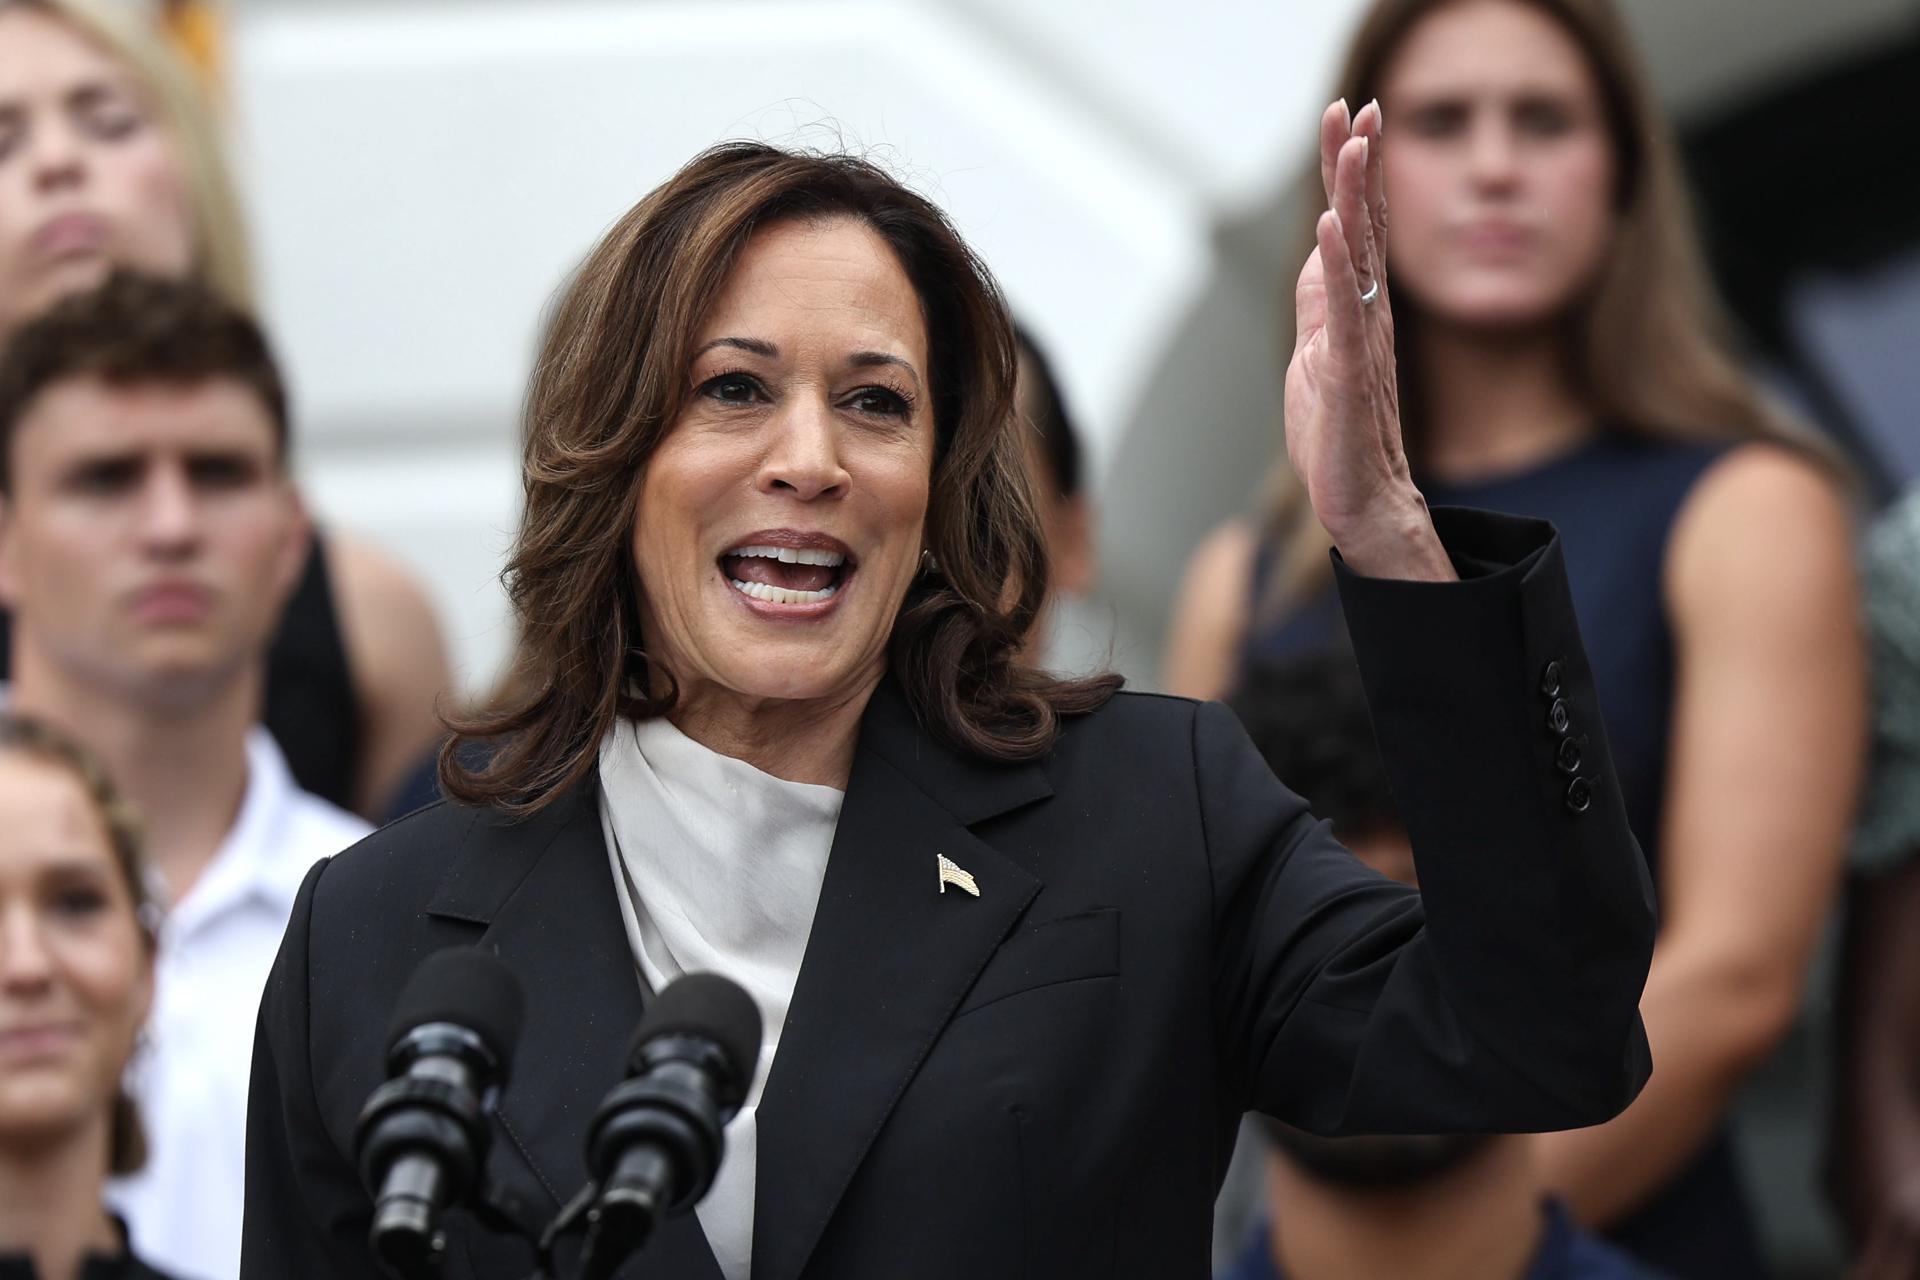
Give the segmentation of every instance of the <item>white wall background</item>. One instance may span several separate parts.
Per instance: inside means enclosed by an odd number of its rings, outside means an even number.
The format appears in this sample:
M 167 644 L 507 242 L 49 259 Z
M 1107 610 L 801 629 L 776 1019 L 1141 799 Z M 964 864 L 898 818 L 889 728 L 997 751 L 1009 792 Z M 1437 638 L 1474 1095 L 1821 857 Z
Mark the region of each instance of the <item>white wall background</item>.
M 867 0 L 406 0 L 239 0 L 234 43 L 238 156 L 259 242 L 270 322 L 293 373 L 302 475 L 325 519 L 381 539 L 415 567 L 436 595 L 469 688 L 488 682 L 511 641 L 495 576 L 516 513 L 515 418 L 542 310 L 556 285 L 607 224 L 702 146 L 737 136 L 868 151 L 947 208 L 1051 351 L 1085 430 L 1102 510 L 1103 582 L 1098 598 L 1065 614 L 1061 650 L 1074 663 L 1111 659 L 1134 679 L 1151 684 L 1173 583 L 1190 548 L 1214 521 L 1243 506 L 1275 440 L 1275 305 L 1295 266 L 1285 258 L 1287 193 L 1358 0 Z M 1628 4 L 1664 94 L 1687 110 L 1911 14 L 1908 0 L 1635 0 Z

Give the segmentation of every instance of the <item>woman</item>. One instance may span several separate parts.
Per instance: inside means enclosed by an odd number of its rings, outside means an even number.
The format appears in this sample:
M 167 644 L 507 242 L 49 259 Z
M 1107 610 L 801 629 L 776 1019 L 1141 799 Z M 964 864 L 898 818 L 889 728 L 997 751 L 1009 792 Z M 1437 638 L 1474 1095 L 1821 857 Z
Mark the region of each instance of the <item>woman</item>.
M 99 283 L 115 264 L 164 275 L 197 274 L 236 303 L 251 301 L 251 276 L 238 204 L 215 133 L 186 72 L 124 13 L 83 0 L 0 0 L 0 339 L 62 296 Z M 265 718 L 304 789 L 369 816 L 382 815 L 385 801 L 438 731 L 433 700 L 451 679 L 435 617 L 420 586 L 390 556 L 363 542 L 334 537 L 316 547 L 270 653 Z M 4 666 L 5 629 L 0 627 L 0 667 Z
M 564 295 L 529 392 L 525 515 L 508 574 L 533 692 L 508 713 L 465 728 L 501 744 L 478 772 L 447 751 L 448 804 L 403 819 L 308 877 L 263 1003 L 249 1111 L 246 1277 L 368 1276 L 369 1201 L 351 1160 L 353 1117 L 383 1074 L 385 1003 L 429 951 L 477 943 L 499 954 L 533 996 L 488 1162 L 488 1182 L 548 1216 L 584 1182 L 583 1130 L 649 990 L 693 969 L 727 972 L 753 992 L 767 1027 L 764 1052 L 717 1183 L 696 1213 L 663 1224 L 641 1267 L 675 1277 L 1201 1276 L 1226 1137 L 1250 1104 L 1312 1129 L 1528 1129 L 1596 1122 L 1625 1106 L 1647 1071 L 1634 1007 L 1653 929 L 1645 875 L 1624 823 L 1550 528 L 1456 512 L 1440 536 L 1401 464 L 1391 396 L 1392 347 L 1378 259 L 1379 116 L 1363 111 L 1356 136 L 1328 140 L 1334 199 L 1300 286 L 1308 310 L 1290 444 L 1344 559 L 1339 573 L 1422 865 L 1425 897 L 1366 872 L 1275 780 L 1223 708 L 1119 693 L 1112 677 L 1062 682 L 1014 661 L 1046 585 L 1044 549 L 1012 398 L 1015 347 L 999 293 L 938 210 L 862 161 L 736 143 L 702 154 L 614 225 Z M 448 1218 L 447 1275 L 517 1277 L 531 1254 L 466 1215 Z M 1593 735 L 1589 765 L 1572 785 L 1553 768 L 1554 721 Z M 1539 802 L 1513 804 L 1514 779 L 1530 777 Z
M 124 1230 L 103 1205 L 106 1177 L 137 1171 L 146 1157 L 139 1115 L 120 1082 L 153 999 L 153 909 L 145 891 L 136 825 L 93 758 L 65 736 L 35 721 L 0 713 L 0 1273 L 50 1280 L 160 1277 L 127 1253 Z
M 1825 454 L 1772 417 L 1719 342 L 1684 212 L 1670 140 L 1638 73 L 1625 31 L 1606 0 L 1381 0 L 1361 24 L 1340 83 L 1353 102 L 1379 94 L 1397 138 L 1388 165 L 1401 399 L 1414 471 L 1428 499 L 1548 518 L 1562 533 L 1631 821 L 1659 879 L 1663 929 L 1643 1007 L 1659 1071 L 1644 1097 L 1620 1122 L 1543 1143 L 1553 1177 L 1586 1222 L 1606 1225 L 1645 1258 L 1683 1277 L 1761 1273 L 1722 1123 L 1731 1095 L 1791 1022 L 1810 951 L 1831 902 L 1860 767 L 1865 695 L 1846 509 Z M 1274 505 L 1262 525 L 1223 528 L 1195 557 L 1175 620 L 1167 684 L 1191 696 L 1217 696 L 1246 664 L 1339 638 L 1338 614 L 1320 571 L 1326 538 L 1297 494 Z

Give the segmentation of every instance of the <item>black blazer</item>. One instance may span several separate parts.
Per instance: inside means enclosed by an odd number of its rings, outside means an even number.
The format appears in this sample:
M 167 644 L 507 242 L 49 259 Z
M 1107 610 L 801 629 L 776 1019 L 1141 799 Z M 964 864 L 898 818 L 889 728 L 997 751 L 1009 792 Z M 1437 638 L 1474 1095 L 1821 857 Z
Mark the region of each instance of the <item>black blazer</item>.
M 1466 582 L 1443 585 L 1379 581 L 1336 570 L 1391 779 L 1414 839 L 1422 891 L 1388 882 L 1354 861 L 1271 773 L 1222 706 L 1130 693 L 1069 724 L 1043 762 L 1001 767 L 957 755 L 920 730 L 896 687 L 884 683 L 867 710 L 814 925 L 759 1117 L 753 1280 L 979 1280 L 984 1277 L 1204 1277 L 1213 1200 L 1241 1113 L 1252 1106 L 1314 1131 L 1521 1131 L 1583 1126 L 1611 1118 L 1635 1096 L 1650 1067 L 1636 1008 L 1654 939 L 1650 883 L 1623 814 L 1553 532 L 1545 523 L 1457 511 L 1438 520 Z M 589 781 L 519 826 L 487 811 L 436 805 L 384 829 L 308 876 L 263 1001 L 252 1083 L 243 1277 L 368 1277 L 369 1198 L 350 1163 L 353 1118 L 383 1074 L 381 1036 L 396 994 L 420 959 L 442 946 L 483 945 L 514 967 L 531 997 L 524 1035 L 494 1128 L 489 1174 L 549 1216 L 585 1182 L 583 1129 L 618 1067 L 642 1002 Z M 447 1276 L 516 1280 L 530 1269 L 530 1251 L 455 1215 Z M 693 1214 L 669 1222 L 625 1275 L 717 1280 L 716 1266 Z M 981 896 L 937 892 L 936 854 L 972 873 Z M 1587 745 L 1569 772 L 1563 742 L 1582 734 Z

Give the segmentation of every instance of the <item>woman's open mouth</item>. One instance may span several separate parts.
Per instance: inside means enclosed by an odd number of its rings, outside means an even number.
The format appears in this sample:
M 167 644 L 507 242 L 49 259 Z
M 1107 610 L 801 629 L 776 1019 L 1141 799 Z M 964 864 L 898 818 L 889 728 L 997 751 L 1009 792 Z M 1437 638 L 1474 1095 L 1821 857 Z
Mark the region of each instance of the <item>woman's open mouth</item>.
M 720 557 L 720 569 L 734 590 L 755 601 L 777 605 L 817 605 L 832 599 L 845 585 L 854 572 L 854 560 L 844 551 L 821 545 L 787 546 L 756 542 L 735 547 Z

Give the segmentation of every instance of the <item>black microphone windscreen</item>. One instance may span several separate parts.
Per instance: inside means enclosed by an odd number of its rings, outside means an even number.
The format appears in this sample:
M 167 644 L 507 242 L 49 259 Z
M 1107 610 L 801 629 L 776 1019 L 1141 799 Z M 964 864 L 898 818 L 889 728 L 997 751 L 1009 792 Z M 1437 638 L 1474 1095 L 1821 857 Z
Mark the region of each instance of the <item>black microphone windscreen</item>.
M 691 973 L 671 982 L 646 1007 L 628 1054 L 629 1068 L 637 1067 L 645 1044 L 666 1034 L 690 1034 L 708 1038 L 719 1045 L 743 1088 L 752 1078 L 759 1057 L 762 1034 L 762 1017 L 752 997 L 738 984 L 716 973 Z
M 524 1011 L 522 987 L 511 969 L 495 955 L 474 947 L 462 946 L 436 951 L 418 966 L 404 988 L 390 1020 L 387 1044 L 394 1045 L 414 1028 L 426 1023 L 447 1022 L 476 1033 L 498 1060 L 509 1059 L 520 1034 Z

